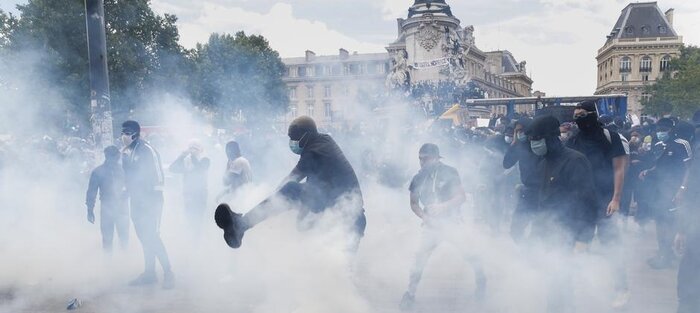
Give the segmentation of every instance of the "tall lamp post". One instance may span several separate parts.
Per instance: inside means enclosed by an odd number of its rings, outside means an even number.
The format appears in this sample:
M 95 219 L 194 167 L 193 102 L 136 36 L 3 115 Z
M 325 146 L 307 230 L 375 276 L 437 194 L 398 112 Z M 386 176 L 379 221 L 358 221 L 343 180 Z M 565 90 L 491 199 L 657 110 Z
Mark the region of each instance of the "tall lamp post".
M 112 112 L 111 111 L 109 85 L 104 11 L 104 4 L 103 0 L 85 0 L 88 50 L 89 58 L 90 100 L 91 115 L 90 118 L 93 136 L 96 146 L 101 147 L 105 147 L 112 144 L 113 138 Z

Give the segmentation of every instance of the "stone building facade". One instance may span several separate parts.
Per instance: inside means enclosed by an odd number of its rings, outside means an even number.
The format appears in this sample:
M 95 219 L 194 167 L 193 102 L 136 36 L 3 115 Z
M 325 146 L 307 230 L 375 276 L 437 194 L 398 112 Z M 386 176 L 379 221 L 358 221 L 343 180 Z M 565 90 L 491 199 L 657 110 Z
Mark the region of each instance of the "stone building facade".
M 398 38 L 386 47 L 387 53 L 357 54 L 341 49 L 337 55 L 319 56 L 308 50 L 304 57 L 282 59 L 288 69 L 284 79 L 289 91 L 290 107 L 287 120 L 299 115 L 310 115 L 323 125 L 331 125 L 353 117 L 358 97 L 369 96 L 392 89 L 403 88 L 409 89 L 417 84 L 450 81 L 460 84 L 474 83 L 490 98 L 528 97 L 532 95 L 532 80 L 527 74 L 525 62 L 518 62 L 509 51 L 484 52 L 476 46 L 473 26 L 462 27 L 459 20 L 452 14 L 450 6 L 443 0 L 416 0 L 409 9 L 407 18 L 397 18 Z M 505 108 L 494 108 L 494 113 L 505 113 Z
M 655 2 L 632 3 L 623 9 L 621 14 L 602 48 L 598 50 L 597 58 L 598 68 L 596 94 L 628 94 L 628 112 L 639 116 L 643 115 L 642 104 L 643 99 L 649 96 L 645 92 L 645 88 L 661 77 L 668 68 L 671 59 L 680 56 L 680 49 L 683 44 L 682 37 L 677 34 L 673 27 L 673 18 L 674 10 L 670 9 L 663 13 Z

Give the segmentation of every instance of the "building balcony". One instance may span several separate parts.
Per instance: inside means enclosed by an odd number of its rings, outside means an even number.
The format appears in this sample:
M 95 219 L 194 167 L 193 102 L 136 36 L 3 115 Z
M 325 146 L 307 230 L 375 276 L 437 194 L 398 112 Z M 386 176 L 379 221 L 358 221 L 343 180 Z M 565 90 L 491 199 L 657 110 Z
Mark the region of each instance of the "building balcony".
M 652 71 L 652 68 L 650 67 L 640 67 L 640 72 L 648 73 Z
M 629 67 L 622 67 L 624 68 L 620 68 L 619 71 L 621 73 L 629 73 L 631 72 L 631 68 Z

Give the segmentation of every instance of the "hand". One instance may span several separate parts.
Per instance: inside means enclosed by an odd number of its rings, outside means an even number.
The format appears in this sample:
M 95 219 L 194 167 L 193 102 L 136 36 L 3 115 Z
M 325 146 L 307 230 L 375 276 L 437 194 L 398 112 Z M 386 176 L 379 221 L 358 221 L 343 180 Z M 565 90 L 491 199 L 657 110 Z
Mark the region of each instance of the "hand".
M 588 251 L 588 244 L 583 242 L 578 241 L 575 243 L 574 252 L 576 254 L 582 254 Z
M 94 224 L 95 220 L 94 210 L 88 210 L 87 215 L 87 221 L 92 224 Z
M 611 216 L 620 210 L 620 201 L 618 200 L 611 200 L 607 207 L 607 211 L 606 212 L 607 216 Z
M 673 246 L 674 250 L 674 251 L 678 256 L 682 256 L 685 252 L 686 242 L 686 238 L 684 234 L 678 233 L 675 237 Z

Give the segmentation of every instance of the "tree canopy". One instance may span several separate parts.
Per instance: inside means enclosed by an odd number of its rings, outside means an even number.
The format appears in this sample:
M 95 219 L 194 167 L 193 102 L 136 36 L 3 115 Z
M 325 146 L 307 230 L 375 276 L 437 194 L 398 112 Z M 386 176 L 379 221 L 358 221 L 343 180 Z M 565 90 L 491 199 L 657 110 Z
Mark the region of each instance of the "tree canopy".
M 197 49 L 189 50 L 180 46 L 176 15 L 158 14 L 151 9 L 150 0 L 104 0 L 110 89 L 112 106 L 116 120 L 126 118 L 130 111 L 137 111 L 159 94 L 167 93 L 191 99 L 194 105 L 205 107 L 222 115 L 243 111 L 250 118 L 264 116 L 256 112 L 279 113 L 287 107 L 286 90 L 280 77 L 285 69 L 277 52 L 271 49 L 266 39 L 261 36 L 238 33 L 233 36 L 213 34 L 206 43 L 197 45 Z M 29 0 L 26 4 L 18 5 L 18 17 L 0 11 L 0 85 L 32 85 L 23 93 L 52 94 L 46 109 L 52 106 L 67 111 L 85 124 L 89 115 L 89 75 L 84 0 Z M 15 75 L 19 70 L 23 75 Z M 18 93 L 24 92 L 15 88 Z
M 680 57 L 671 61 L 669 70 L 653 85 L 649 86 L 646 91 L 651 96 L 648 100 L 643 100 L 644 112 L 651 115 L 659 116 L 667 114 L 671 114 L 683 117 L 690 117 L 696 110 L 700 109 L 700 66 L 700 48 L 692 46 L 682 48 Z

